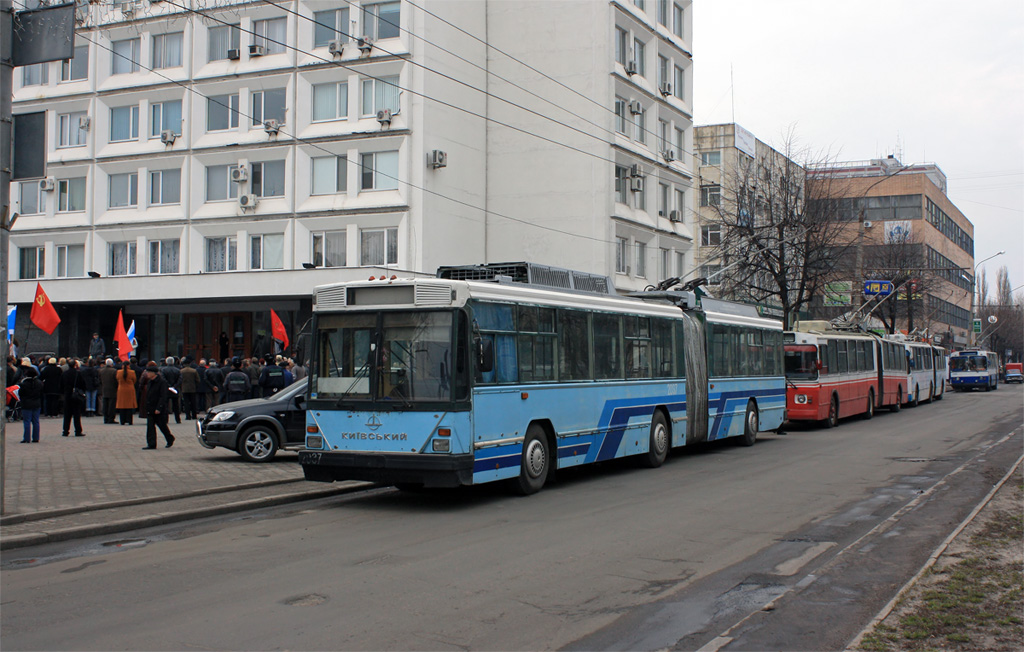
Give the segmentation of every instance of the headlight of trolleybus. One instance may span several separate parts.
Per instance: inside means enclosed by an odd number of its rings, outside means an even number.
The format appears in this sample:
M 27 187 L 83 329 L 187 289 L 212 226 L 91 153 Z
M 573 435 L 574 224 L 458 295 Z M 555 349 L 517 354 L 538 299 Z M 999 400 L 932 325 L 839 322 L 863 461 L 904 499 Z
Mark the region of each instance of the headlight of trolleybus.
M 797 394 L 795 397 L 794 402 L 797 404 L 807 404 L 811 402 L 809 395 Z

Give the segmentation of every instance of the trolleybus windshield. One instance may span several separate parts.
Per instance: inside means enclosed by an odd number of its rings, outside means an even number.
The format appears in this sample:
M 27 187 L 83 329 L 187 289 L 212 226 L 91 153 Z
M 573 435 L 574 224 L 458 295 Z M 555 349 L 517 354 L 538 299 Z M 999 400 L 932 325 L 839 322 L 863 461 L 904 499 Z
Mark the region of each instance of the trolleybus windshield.
M 973 356 L 957 356 L 950 359 L 950 369 L 957 372 L 968 371 L 982 371 L 987 370 L 988 364 L 987 357 L 975 355 Z
M 787 344 L 785 348 L 785 376 L 791 380 L 814 380 L 818 378 L 817 359 L 817 348 L 813 345 L 799 345 Z

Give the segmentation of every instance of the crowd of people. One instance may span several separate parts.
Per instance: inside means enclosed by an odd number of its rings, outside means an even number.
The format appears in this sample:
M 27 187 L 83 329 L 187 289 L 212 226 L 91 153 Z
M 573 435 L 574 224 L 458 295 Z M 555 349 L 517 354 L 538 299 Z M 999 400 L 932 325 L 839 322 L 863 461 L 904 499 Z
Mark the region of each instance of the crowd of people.
M 207 410 L 222 403 L 270 396 L 305 376 L 306 370 L 291 359 L 280 356 L 224 359 L 221 363 L 215 360 L 167 357 L 162 364 L 132 357 L 126 362 L 101 357 L 75 358 L 41 357 L 35 360 L 9 355 L 7 359 L 7 417 L 9 421 L 22 420 L 24 425 L 23 443 L 39 442 L 39 418 L 63 418 L 62 436 L 70 436 L 73 424 L 75 436 L 85 436 L 81 419 L 102 416 L 105 424 L 133 425 L 136 415 L 147 420 L 147 449 L 156 448 L 156 431 L 163 433 L 168 448 L 175 440 L 168 427 L 169 417 L 173 414 L 175 422 L 200 418 Z

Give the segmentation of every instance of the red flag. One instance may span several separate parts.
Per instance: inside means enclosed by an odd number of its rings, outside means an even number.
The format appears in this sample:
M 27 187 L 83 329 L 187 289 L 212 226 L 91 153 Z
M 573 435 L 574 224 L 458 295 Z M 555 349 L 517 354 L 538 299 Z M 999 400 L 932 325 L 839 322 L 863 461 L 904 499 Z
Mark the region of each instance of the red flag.
M 128 361 L 133 350 L 133 347 L 125 329 L 123 321 L 123 310 L 119 312 L 114 339 L 117 346 L 119 359 L 123 361 Z
M 282 350 L 287 349 L 289 344 L 289 339 L 282 321 L 273 309 L 271 311 L 272 333 L 273 338 L 282 342 Z
M 31 322 L 48 334 L 52 334 L 61 320 L 52 304 L 43 290 L 41 284 L 37 283 L 37 289 L 30 316 Z

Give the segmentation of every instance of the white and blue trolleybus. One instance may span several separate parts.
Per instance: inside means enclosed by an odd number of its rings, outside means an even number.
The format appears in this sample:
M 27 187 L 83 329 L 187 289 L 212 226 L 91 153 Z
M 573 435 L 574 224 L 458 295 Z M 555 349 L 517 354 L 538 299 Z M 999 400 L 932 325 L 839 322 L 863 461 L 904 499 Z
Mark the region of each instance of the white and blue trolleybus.
M 998 389 L 998 375 L 999 363 L 997 354 L 993 352 L 975 349 L 969 349 L 952 353 L 949 357 L 950 383 L 955 391 L 967 391 L 975 389 L 982 389 L 989 391 Z
M 615 295 L 609 278 L 524 263 L 442 268 L 438 278 L 383 278 L 321 286 L 315 290 L 306 444 L 298 457 L 308 481 L 365 480 L 406 488 L 458 486 L 508 480 L 523 495 L 538 491 L 556 470 L 632 455 L 649 468 L 662 465 L 671 447 L 727 438 L 752 446 L 758 431 L 777 430 L 784 421 L 786 397 L 781 322 L 759 317 L 754 307 L 698 296 L 690 289 Z

